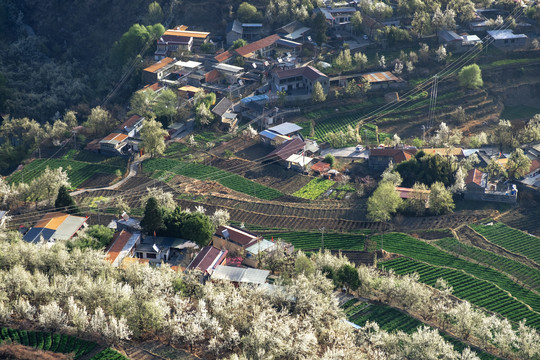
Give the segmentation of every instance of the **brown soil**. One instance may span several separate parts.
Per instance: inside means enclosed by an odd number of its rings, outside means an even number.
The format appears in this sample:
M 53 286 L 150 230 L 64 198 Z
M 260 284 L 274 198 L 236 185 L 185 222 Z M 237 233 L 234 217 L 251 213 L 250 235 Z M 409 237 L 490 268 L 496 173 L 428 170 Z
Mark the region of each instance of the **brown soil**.
M 7 360 L 66 360 L 73 359 L 73 356 L 48 351 L 40 350 L 22 345 L 18 344 L 4 344 L 0 346 L 0 359 Z
M 409 232 L 424 229 L 442 229 L 453 228 L 489 217 L 493 215 L 493 211 L 489 210 L 476 210 L 474 211 L 461 211 L 450 214 L 439 216 L 417 217 L 395 217 L 393 223 L 395 231 Z
M 238 158 L 226 159 L 214 158 L 211 164 L 221 169 L 233 172 L 237 174 L 253 180 L 261 184 L 278 190 L 286 194 L 291 194 L 298 190 L 312 180 L 312 177 L 306 176 L 294 171 L 288 170 L 277 164 L 267 164 L 263 165 L 257 162 L 247 160 Z
M 502 222 L 511 227 L 516 228 L 536 236 L 540 236 L 540 207 L 520 207 L 511 210 L 505 213 L 499 218 L 497 220 Z
M 465 244 L 474 246 L 491 252 L 499 255 L 504 256 L 513 260 L 518 261 L 529 267 L 534 268 L 540 270 L 540 265 L 530 259 L 518 254 L 513 253 L 489 241 L 484 237 L 475 231 L 467 225 L 461 226 L 455 229 L 456 234 L 459 240 Z
M 114 182 L 117 178 L 117 176 L 113 174 L 99 173 L 97 173 L 90 178 L 88 179 L 79 186 L 79 188 L 93 188 L 104 187 L 108 186 Z

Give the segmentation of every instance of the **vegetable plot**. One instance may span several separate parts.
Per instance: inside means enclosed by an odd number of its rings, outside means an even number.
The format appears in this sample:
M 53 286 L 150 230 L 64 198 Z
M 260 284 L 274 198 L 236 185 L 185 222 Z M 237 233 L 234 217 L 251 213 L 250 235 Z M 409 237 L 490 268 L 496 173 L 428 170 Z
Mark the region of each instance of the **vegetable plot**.
M 501 223 L 495 223 L 490 226 L 486 226 L 479 224 L 472 224 L 469 226 L 485 237 L 490 241 L 512 252 L 520 254 L 529 258 L 540 264 L 540 238 L 525 233 L 507 226 Z
M 276 190 L 262 185 L 230 172 L 219 169 L 215 167 L 201 164 L 183 162 L 175 159 L 165 158 L 149 159 L 143 162 L 143 168 L 146 173 L 153 173 L 153 177 L 160 177 L 171 173 L 201 180 L 211 180 L 216 181 L 222 185 L 236 191 L 238 191 L 261 199 L 272 200 L 280 197 L 284 195 Z
M 466 245 L 453 238 L 445 238 L 435 242 L 438 246 L 446 250 L 469 258 L 488 265 L 513 276 L 533 288 L 540 288 L 540 271 L 527 266 L 521 263 L 485 250 L 480 249 L 473 246 Z
M 309 199 L 313 200 L 317 198 L 325 192 L 336 183 L 331 180 L 326 180 L 321 178 L 317 178 L 312 180 L 306 185 L 294 193 L 293 192 L 293 196 L 301 197 L 302 198 Z
M 531 310 L 523 303 L 513 298 L 506 292 L 487 281 L 481 280 L 467 274 L 461 271 L 457 270 L 434 266 L 407 258 L 404 257 L 378 264 L 380 268 L 392 269 L 398 274 L 407 274 L 416 272 L 420 277 L 420 281 L 432 286 L 434 286 L 438 278 L 443 278 L 447 283 L 453 287 L 455 296 L 470 301 L 471 303 L 502 315 L 513 321 L 517 322 L 527 318 L 527 325 L 537 329 L 540 329 L 540 314 Z

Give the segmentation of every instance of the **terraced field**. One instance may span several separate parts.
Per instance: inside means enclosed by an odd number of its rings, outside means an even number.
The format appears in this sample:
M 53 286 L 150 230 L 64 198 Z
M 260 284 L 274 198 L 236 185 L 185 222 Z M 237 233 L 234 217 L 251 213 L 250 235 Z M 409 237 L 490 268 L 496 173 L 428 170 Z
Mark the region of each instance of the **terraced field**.
M 410 334 L 424 324 L 420 321 L 403 312 L 391 307 L 383 305 L 376 305 L 363 302 L 359 302 L 355 299 L 343 304 L 343 308 L 349 321 L 357 325 L 364 326 L 366 322 L 375 322 L 384 330 L 389 332 L 400 331 Z M 462 351 L 466 346 L 464 343 L 456 339 L 445 334 L 441 334 L 445 340 L 453 344 L 456 351 Z M 479 358 L 483 360 L 492 360 L 497 358 L 487 353 L 476 350 Z
M 351 234 L 329 233 L 324 233 L 324 247 L 328 249 L 343 250 L 364 250 L 364 244 L 365 236 L 361 234 Z M 280 238 L 291 243 L 298 249 L 316 249 L 322 247 L 322 240 L 321 232 L 307 232 L 297 231 L 295 232 L 271 233 L 267 236 L 273 236 L 275 239 Z
M 495 223 L 490 226 L 485 226 L 481 224 L 472 224 L 469 226 L 493 243 L 498 245 L 512 252 L 525 256 L 539 264 L 540 264 L 540 238 L 533 236 L 512 228 L 501 223 Z
M 198 200 L 178 199 L 177 202 L 184 208 L 194 208 L 198 205 L 202 205 L 211 213 L 217 209 L 225 209 L 230 212 L 231 220 L 259 226 L 266 228 L 295 229 L 318 229 L 323 226 L 338 231 L 350 231 L 364 229 L 380 229 L 381 223 L 357 220 L 353 217 L 358 214 L 359 218 L 364 219 L 360 208 L 338 207 L 334 209 L 328 206 L 322 206 L 315 204 L 293 203 L 288 202 L 276 203 L 264 203 L 256 201 L 241 200 L 210 196 Z
M 157 178 L 166 177 L 171 174 L 181 175 L 201 180 L 211 180 L 216 181 L 226 187 L 258 198 L 270 200 L 278 198 L 284 195 L 284 194 L 274 189 L 262 185 L 230 172 L 219 169 L 215 167 L 201 164 L 183 162 L 175 159 L 165 158 L 149 159 L 143 162 L 143 170 L 148 173 Z
M 123 174 L 126 170 L 126 167 L 114 162 L 112 166 L 105 163 L 97 163 L 85 162 L 68 159 L 36 159 L 24 167 L 23 171 L 19 171 L 8 177 L 8 181 L 12 183 L 18 183 L 24 180 L 25 184 L 31 182 L 34 178 L 39 177 L 46 167 L 53 169 L 61 167 L 67 172 L 72 187 L 77 188 L 89 179 L 98 177 L 102 175 L 108 178 L 110 183 L 110 175 L 114 175 L 118 171 Z M 106 187 L 109 183 L 97 184 Z
M 14 329 L 8 328 L 0 328 L 0 342 L 9 341 L 21 344 L 27 346 L 39 349 L 58 353 L 69 354 L 73 353 L 75 359 L 78 359 L 85 355 L 90 353 L 97 345 L 96 343 L 79 339 L 75 337 L 64 334 L 57 334 Z
M 386 269 L 392 269 L 398 274 L 407 274 L 416 272 L 420 277 L 420 281 L 432 286 L 434 286 L 438 278 L 443 278 L 453 287 L 455 296 L 470 301 L 471 303 L 484 308 L 489 311 L 496 312 L 509 319 L 517 322 L 526 319 L 529 326 L 540 329 L 540 313 L 532 311 L 522 302 L 516 300 L 505 291 L 497 287 L 488 281 L 479 279 L 458 270 L 435 266 L 405 257 L 402 257 L 397 259 L 379 263 L 379 267 Z
M 390 252 L 404 255 L 414 259 L 438 266 L 442 266 L 462 270 L 467 273 L 479 278 L 490 282 L 509 292 L 518 299 L 529 305 L 536 311 L 540 311 L 540 296 L 514 282 L 507 276 L 493 269 L 466 261 L 457 257 L 440 250 L 431 245 L 401 233 L 393 233 L 384 236 L 384 249 Z M 382 238 L 378 236 L 373 238 L 378 241 L 379 245 L 382 243 Z
M 519 262 L 473 246 L 466 245 L 462 243 L 454 238 L 445 238 L 435 242 L 437 246 L 442 248 L 447 251 L 464 256 L 468 258 L 486 265 L 488 265 L 506 273 L 514 277 L 525 284 L 530 286 L 534 289 L 540 288 L 540 271 L 527 266 Z

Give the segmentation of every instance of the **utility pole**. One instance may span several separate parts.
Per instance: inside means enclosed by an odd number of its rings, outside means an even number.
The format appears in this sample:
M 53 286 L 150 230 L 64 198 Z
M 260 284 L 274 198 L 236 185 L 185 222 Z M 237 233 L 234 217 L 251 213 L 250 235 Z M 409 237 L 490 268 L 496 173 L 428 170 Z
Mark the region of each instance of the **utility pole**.
M 324 226 L 318 229 L 321 231 L 321 247 L 324 251 L 324 231 L 326 230 Z

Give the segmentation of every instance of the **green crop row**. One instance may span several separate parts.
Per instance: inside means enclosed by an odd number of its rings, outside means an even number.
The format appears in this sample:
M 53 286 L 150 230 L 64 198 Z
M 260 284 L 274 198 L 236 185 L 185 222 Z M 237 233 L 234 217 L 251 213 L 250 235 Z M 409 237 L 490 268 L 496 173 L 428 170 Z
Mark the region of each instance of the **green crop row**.
M 307 184 L 303 187 L 294 193 L 293 196 L 302 197 L 300 198 L 310 199 L 314 200 L 324 193 L 331 187 L 336 183 L 331 180 L 326 180 L 321 178 L 317 178 L 312 180 Z
M 371 305 L 356 313 L 351 315 L 352 322 L 360 326 L 364 326 L 366 322 L 377 322 L 382 330 L 391 332 L 400 330 L 406 333 L 411 333 L 421 326 L 422 322 L 414 318 L 391 307 L 382 305 Z
M 42 350 L 66 354 L 74 354 L 75 360 L 91 352 L 95 348 L 96 343 L 79 339 L 75 337 L 64 334 L 56 334 L 6 328 L 0 328 L 0 342 L 10 341 Z
M 276 238 L 280 238 L 293 244 L 295 248 L 304 249 L 316 249 L 321 248 L 323 240 L 325 249 L 346 250 L 363 250 L 364 246 L 364 240 L 365 236 L 361 234 L 352 234 L 324 233 L 323 237 L 320 232 L 297 231 L 299 232 L 291 232 L 275 233 L 268 235 Z
M 462 270 L 481 279 L 488 281 L 511 293 L 515 297 L 531 306 L 536 311 L 540 311 L 540 296 L 511 280 L 508 276 L 488 267 L 466 261 L 439 249 L 425 242 L 401 233 L 384 234 L 384 238 L 379 235 L 375 237 L 380 247 L 384 242 L 384 249 L 390 252 L 399 254 L 435 265 L 448 267 Z
M 453 238 L 445 238 L 435 242 L 438 246 L 446 250 L 469 258 L 482 263 L 487 264 L 499 270 L 509 274 L 515 277 L 524 283 L 534 288 L 540 287 L 540 271 L 527 266 L 521 263 L 485 250 L 480 249 L 473 246 L 466 245 Z
M 156 176 L 160 177 L 172 173 L 202 180 L 213 180 L 233 190 L 237 191 L 266 200 L 272 200 L 284 196 L 281 192 L 247 179 L 239 175 L 210 166 L 194 163 L 187 163 L 179 160 L 167 158 L 155 158 L 143 161 L 143 168 L 145 172 L 152 173 Z
M 486 226 L 479 224 L 471 224 L 471 227 L 490 241 L 512 252 L 520 254 L 540 263 L 540 238 L 533 236 L 512 228 L 501 223 L 495 223 L 490 226 Z
M 36 159 L 24 167 L 22 170 L 15 173 L 8 178 L 9 183 L 19 183 L 24 179 L 24 183 L 28 183 L 35 178 L 39 177 L 45 169 L 47 167 L 54 169 L 61 167 L 66 171 L 72 187 L 76 188 L 78 187 L 87 180 L 98 174 L 114 174 L 119 169 L 122 173 L 126 171 L 125 167 L 107 165 L 83 162 L 74 160 L 56 159 Z
M 110 348 L 108 348 L 103 350 L 91 358 L 90 360 L 129 360 L 129 358 L 128 358 L 116 351 Z
M 438 278 L 443 278 L 449 285 L 453 287 L 453 294 L 462 299 L 470 301 L 471 303 L 502 315 L 513 321 L 519 321 L 526 319 L 529 326 L 540 329 L 540 314 L 531 310 L 524 304 L 515 299 L 505 291 L 497 287 L 488 281 L 478 279 L 465 273 L 462 271 L 440 267 L 424 263 L 408 258 L 403 257 L 397 259 L 379 263 L 379 267 L 386 269 L 392 269 L 398 274 L 402 274 L 417 273 L 420 277 L 420 281 L 432 286 L 434 286 Z

